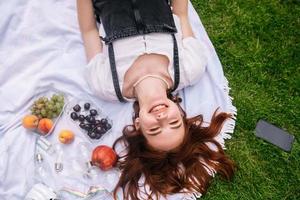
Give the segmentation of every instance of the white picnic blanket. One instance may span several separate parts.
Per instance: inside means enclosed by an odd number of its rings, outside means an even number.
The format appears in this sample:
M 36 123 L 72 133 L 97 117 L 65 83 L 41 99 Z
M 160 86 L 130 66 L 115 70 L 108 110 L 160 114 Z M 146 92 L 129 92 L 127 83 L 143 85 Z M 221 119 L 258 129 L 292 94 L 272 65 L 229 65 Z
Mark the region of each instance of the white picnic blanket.
M 22 200 L 32 185 L 31 179 L 35 175 L 31 172 L 34 167 L 34 156 L 37 136 L 26 131 L 21 125 L 21 119 L 28 110 L 37 95 L 45 93 L 51 88 L 55 88 L 71 97 L 83 98 L 92 95 L 83 76 L 83 70 L 86 65 L 85 55 L 77 20 L 76 1 L 72 0 L 67 1 L 61 0 L 12 0 L 8 1 L 0 1 L 0 200 Z M 183 100 L 182 104 L 189 116 L 204 114 L 204 120 L 208 122 L 216 108 L 220 107 L 219 111 L 224 111 L 236 114 L 236 109 L 232 104 L 227 80 L 224 76 L 222 66 L 217 56 L 213 46 L 199 18 L 192 5 L 190 3 L 189 12 L 191 23 L 197 38 L 204 41 L 210 49 L 207 69 L 201 80 L 195 86 L 184 89 L 181 93 Z M 122 127 L 131 122 L 132 107 L 130 103 L 124 104 L 107 102 L 95 99 L 96 103 L 113 121 L 113 131 L 104 137 L 99 144 L 105 144 L 111 146 L 116 138 L 121 134 Z M 235 120 L 228 120 L 217 139 L 224 146 L 224 140 L 229 138 L 234 129 Z M 185 195 L 170 195 L 167 199 L 183 199 Z M 81 182 L 74 177 L 68 184 Z M 118 181 L 116 176 L 111 178 L 111 180 Z M 101 183 L 104 188 L 109 186 Z M 76 197 L 69 197 L 73 200 Z

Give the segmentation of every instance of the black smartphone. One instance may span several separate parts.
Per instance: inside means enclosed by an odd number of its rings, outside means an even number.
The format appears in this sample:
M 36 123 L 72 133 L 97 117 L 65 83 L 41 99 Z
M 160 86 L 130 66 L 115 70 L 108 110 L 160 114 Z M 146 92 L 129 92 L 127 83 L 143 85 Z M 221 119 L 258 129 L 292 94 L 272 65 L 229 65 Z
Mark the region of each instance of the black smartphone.
M 295 137 L 287 132 L 275 126 L 264 120 L 260 119 L 257 123 L 255 128 L 256 136 L 265 140 L 275 145 L 288 152 L 290 152 L 291 151 L 294 140 Z

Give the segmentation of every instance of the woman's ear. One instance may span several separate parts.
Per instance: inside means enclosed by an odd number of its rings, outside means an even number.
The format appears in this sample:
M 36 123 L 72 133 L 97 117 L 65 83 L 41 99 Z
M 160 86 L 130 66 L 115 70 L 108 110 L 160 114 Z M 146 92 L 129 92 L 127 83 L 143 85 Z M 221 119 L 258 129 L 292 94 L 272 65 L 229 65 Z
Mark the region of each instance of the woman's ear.
M 138 135 L 139 133 L 140 135 L 140 132 L 136 130 L 135 125 L 129 125 L 125 127 L 125 133 L 127 137 L 133 137 Z
M 138 130 L 140 129 L 140 122 L 139 117 L 137 117 L 134 122 L 134 125 L 137 131 Z

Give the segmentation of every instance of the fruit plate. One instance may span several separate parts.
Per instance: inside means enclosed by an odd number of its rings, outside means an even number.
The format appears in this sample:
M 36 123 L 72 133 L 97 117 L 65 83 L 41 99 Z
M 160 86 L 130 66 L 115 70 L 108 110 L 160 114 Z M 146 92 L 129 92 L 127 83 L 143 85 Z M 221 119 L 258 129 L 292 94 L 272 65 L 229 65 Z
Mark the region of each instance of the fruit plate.
M 46 137 L 50 135 L 53 131 L 56 125 L 64 110 L 65 105 L 69 101 L 66 95 L 60 91 L 55 89 L 51 89 L 46 92 L 42 92 L 35 96 L 34 95 L 33 101 L 27 113 L 22 120 L 23 127 L 32 131 L 42 136 Z
M 64 111 L 70 121 L 78 126 L 81 132 L 87 137 L 89 141 L 93 142 L 97 142 L 106 134 L 110 133 L 112 128 L 112 120 L 104 113 L 103 112 L 92 100 L 88 99 L 73 99 L 64 107 Z

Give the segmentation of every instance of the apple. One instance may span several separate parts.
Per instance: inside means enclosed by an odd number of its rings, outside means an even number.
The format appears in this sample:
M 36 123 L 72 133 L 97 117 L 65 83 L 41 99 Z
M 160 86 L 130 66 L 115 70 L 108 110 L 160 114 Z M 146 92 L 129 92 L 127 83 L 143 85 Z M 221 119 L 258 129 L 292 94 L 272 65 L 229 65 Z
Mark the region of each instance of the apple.
M 117 160 L 117 155 L 113 149 L 112 148 L 105 145 L 100 145 L 93 150 L 92 155 L 92 164 L 99 167 L 101 169 L 105 171 L 111 169 L 116 164 Z

